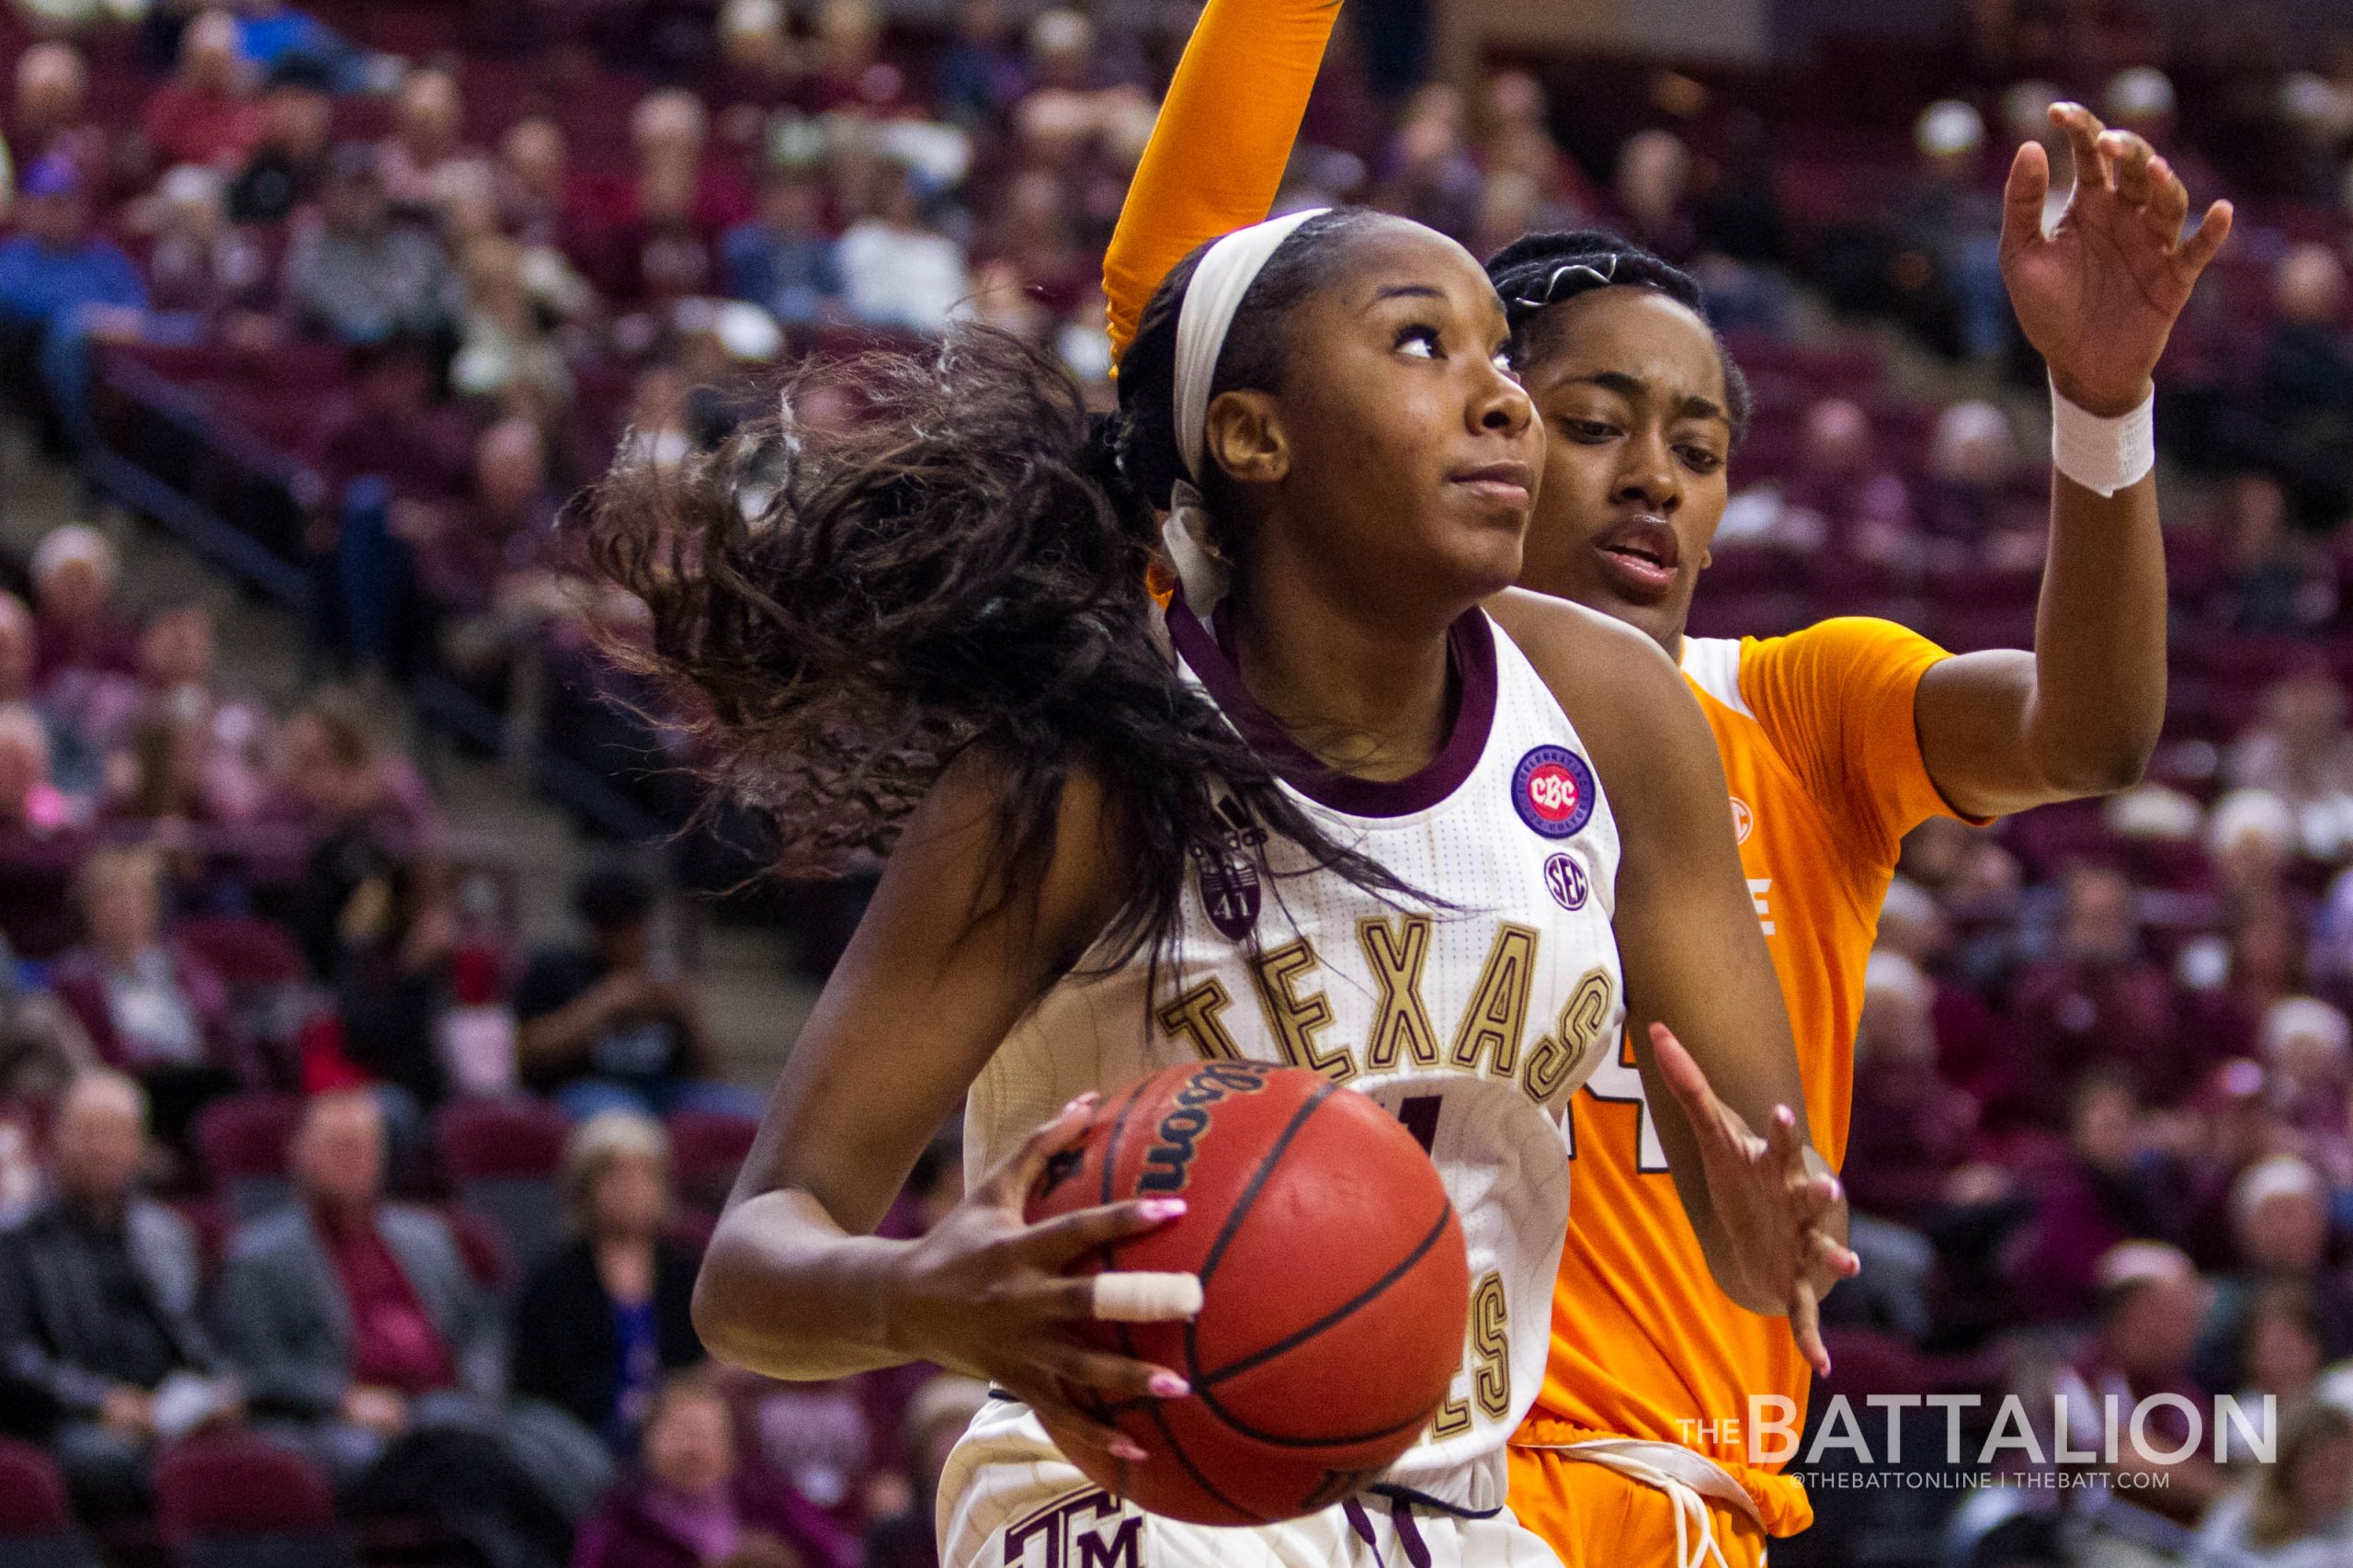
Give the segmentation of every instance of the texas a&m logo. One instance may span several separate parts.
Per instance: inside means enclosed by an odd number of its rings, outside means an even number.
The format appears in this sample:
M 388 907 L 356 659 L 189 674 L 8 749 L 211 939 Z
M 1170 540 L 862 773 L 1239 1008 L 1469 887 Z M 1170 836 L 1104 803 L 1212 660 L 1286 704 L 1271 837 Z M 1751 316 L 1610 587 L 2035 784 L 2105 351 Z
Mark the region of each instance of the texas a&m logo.
M 1098 1489 L 1058 1500 L 1008 1527 L 1004 1533 L 1004 1568 L 1140 1568 L 1139 1538 L 1143 1517 L 1110 1493 Z
M 1597 796 L 1594 776 L 1586 759 L 1564 747 L 1547 744 L 1529 750 L 1518 762 L 1511 781 L 1512 804 L 1524 824 L 1548 840 L 1569 837 L 1578 832 L 1591 818 Z

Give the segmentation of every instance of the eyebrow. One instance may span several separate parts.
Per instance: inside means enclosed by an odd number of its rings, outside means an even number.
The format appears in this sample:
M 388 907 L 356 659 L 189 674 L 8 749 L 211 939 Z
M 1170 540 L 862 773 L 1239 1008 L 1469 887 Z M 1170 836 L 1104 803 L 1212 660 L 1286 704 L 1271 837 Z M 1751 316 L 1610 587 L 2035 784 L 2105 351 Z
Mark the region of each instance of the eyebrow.
M 1367 302 L 1366 311 L 1390 300 L 1399 298 L 1424 298 L 1442 300 L 1446 298 L 1445 291 L 1434 286 L 1426 284 L 1397 284 L 1382 288 Z
M 1648 396 L 1649 387 L 1637 377 L 1621 371 L 1604 370 L 1568 379 L 1570 383 L 1593 385 L 1630 399 L 1640 399 Z M 1676 407 L 1677 416 L 1718 420 L 1730 425 L 1730 416 L 1724 408 L 1712 400 L 1696 393 L 1681 398 Z

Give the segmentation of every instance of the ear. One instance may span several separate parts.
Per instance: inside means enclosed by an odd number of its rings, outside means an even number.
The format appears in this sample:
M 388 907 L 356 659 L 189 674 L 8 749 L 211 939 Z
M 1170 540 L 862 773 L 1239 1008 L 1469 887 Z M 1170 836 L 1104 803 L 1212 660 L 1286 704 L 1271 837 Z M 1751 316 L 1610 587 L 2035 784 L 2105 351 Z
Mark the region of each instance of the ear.
M 1276 399 L 1270 393 L 1254 390 L 1234 390 L 1217 395 L 1206 412 L 1204 444 L 1209 461 L 1235 481 L 1245 483 L 1275 483 L 1287 477 L 1290 468 L 1290 450 Z

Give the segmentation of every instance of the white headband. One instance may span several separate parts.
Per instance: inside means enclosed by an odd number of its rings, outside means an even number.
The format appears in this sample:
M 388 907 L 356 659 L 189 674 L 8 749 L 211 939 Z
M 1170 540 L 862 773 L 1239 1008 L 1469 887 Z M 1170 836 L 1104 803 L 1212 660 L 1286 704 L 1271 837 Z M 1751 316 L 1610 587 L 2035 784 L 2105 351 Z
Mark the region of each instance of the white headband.
M 1314 209 L 1289 214 L 1227 233 L 1210 246 L 1193 274 L 1179 312 L 1173 395 L 1177 449 L 1188 478 L 1177 481 L 1162 537 L 1192 611 L 1205 618 L 1226 589 L 1226 570 L 1208 541 L 1208 518 L 1199 485 L 1206 463 L 1205 422 L 1215 370 L 1233 322 L 1247 291 L 1272 256 L 1298 227 L 1328 209 Z

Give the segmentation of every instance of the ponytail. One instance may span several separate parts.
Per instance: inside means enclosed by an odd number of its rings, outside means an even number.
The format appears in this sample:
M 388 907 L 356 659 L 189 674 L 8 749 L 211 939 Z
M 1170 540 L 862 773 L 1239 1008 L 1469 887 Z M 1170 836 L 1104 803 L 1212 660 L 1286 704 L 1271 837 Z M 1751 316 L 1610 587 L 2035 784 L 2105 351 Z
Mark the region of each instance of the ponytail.
M 690 713 L 712 778 L 775 819 L 779 870 L 797 876 L 838 872 L 862 853 L 887 854 L 906 814 L 965 747 L 983 746 L 1001 772 L 990 868 L 1000 907 L 1033 898 L 1051 855 L 1062 790 L 1075 765 L 1099 778 L 1123 847 L 1124 893 L 1103 962 L 1116 963 L 1174 932 L 1189 859 L 1233 838 L 1221 791 L 1266 827 L 1367 886 L 1398 887 L 1376 864 L 1335 844 L 1279 786 L 1270 767 L 1173 665 L 1145 584 L 1157 528 L 1114 457 L 1137 420 L 1154 417 L 1152 387 L 1123 384 L 1120 428 L 1091 427 L 1079 388 L 1054 360 L 1007 334 L 960 324 L 933 351 L 884 353 L 804 372 L 783 391 L 779 414 L 683 465 L 619 467 L 600 486 L 588 511 L 589 547 L 597 570 L 649 607 L 652 638 L 631 657 Z M 794 416 L 838 392 L 857 412 L 819 430 Z

